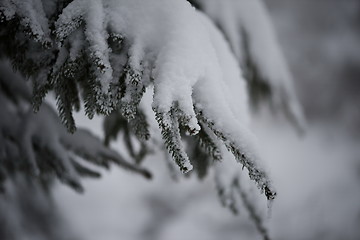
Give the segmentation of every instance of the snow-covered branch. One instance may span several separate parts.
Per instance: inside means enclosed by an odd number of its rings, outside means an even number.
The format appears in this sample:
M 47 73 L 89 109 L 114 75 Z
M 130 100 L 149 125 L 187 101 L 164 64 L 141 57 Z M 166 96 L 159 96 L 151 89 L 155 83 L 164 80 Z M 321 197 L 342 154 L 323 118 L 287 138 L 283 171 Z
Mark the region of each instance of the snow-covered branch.
M 0 167 L 1 181 L 5 180 L 8 176 L 14 174 L 18 171 L 22 171 L 28 175 L 42 179 L 47 179 L 56 176 L 62 181 L 79 191 L 83 191 L 80 182 L 80 176 L 99 177 L 100 173 L 88 167 L 82 163 L 81 158 L 92 164 L 107 168 L 113 163 L 117 164 L 123 168 L 142 175 L 147 178 L 151 177 L 150 173 L 146 170 L 125 160 L 121 155 L 106 147 L 99 138 L 92 134 L 87 130 L 79 129 L 73 134 L 67 132 L 65 127 L 61 123 L 58 116 L 49 105 L 44 103 L 38 113 L 36 114 L 31 110 L 29 102 L 31 95 L 30 91 L 22 78 L 12 73 L 7 64 L 1 63 L 1 71 L 3 75 L 0 78 L 0 104 L 2 109 L 0 123 L 0 136 L 1 140 L 0 153 Z
M 0 10 L 3 17 L 4 30 L 0 32 L 0 37 L 14 36 L 14 43 L 1 42 L 0 49 L 22 46 L 25 50 L 21 56 L 18 52 L 4 51 L 7 56 L 20 63 L 16 67 L 22 72 L 31 77 L 34 88 L 33 104 L 36 110 L 49 89 L 55 91 L 60 118 L 70 132 L 76 132 L 69 138 L 54 133 L 52 138 L 44 142 L 51 142 L 50 150 L 64 162 L 69 162 L 63 152 L 64 148 L 82 156 L 81 150 L 84 146 L 75 145 L 86 135 L 83 131 L 76 131 L 72 113 L 80 108 L 80 100 L 84 100 L 85 112 L 91 118 L 96 113 L 108 114 L 115 111 L 119 113 L 132 124 L 139 126 L 141 114 L 138 106 L 146 90 L 153 86 L 153 99 L 149 105 L 153 110 L 164 140 L 164 144 L 183 173 L 191 170 L 192 166 L 183 141 L 183 133 L 198 135 L 202 125 L 218 145 L 226 147 L 240 164 L 248 170 L 249 176 L 265 194 L 268 199 L 273 199 L 275 195 L 270 179 L 262 166 L 255 139 L 248 127 L 249 121 L 247 86 L 236 58 L 231 51 L 224 37 L 209 18 L 191 6 L 186 0 L 158 0 L 154 1 L 134 0 L 74 0 L 64 4 L 59 0 L 55 10 L 40 1 L 25 1 L 44 10 L 38 16 L 42 19 L 32 18 L 31 9 L 24 13 L 17 9 L 17 1 L 8 0 L 2 3 Z M 41 32 L 35 29 L 43 29 L 44 35 L 49 35 L 53 44 L 46 49 L 41 45 L 37 45 L 38 38 L 33 35 L 13 34 L 11 26 L 18 26 L 17 22 L 26 16 L 32 32 Z M 50 114 L 46 106 L 36 116 L 29 114 L 29 118 L 41 118 L 35 121 L 30 121 L 32 130 L 27 133 L 24 145 L 29 144 L 41 125 L 43 113 Z M 25 149 L 36 170 L 36 156 L 29 145 Z M 57 131 L 59 127 L 44 120 L 43 125 L 53 131 Z M 145 174 L 142 170 L 119 161 L 125 168 Z M 113 159 L 113 153 L 102 153 L 102 157 Z M 72 172 L 70 163 L 63 166 L 66 171 Z M 216 151 L 211 151 L 209 155 L 216 156 Z M 48 25 L 52 31 L 44 31 Z M 98 149 L 97 155 L 105 149 Z M 94 159 L 91 154 L 85 158 Z
M 301 134 L 305 129 L 305 120 L 293 86 L 293 77 L 290 72 L 279 45 L 271 19 L 266 10 L 265 3 L 261 0 L 225 0 L 221 1 L 215 0 L 194 0 L 189 1 L 210 17 L 225 36 L 231 48 L 244 72 L 244 76 L 248 83 L 252 104 L 257 108 L 260 101 L 268 101 L 274 110 L 281 109 L 295 127 Z

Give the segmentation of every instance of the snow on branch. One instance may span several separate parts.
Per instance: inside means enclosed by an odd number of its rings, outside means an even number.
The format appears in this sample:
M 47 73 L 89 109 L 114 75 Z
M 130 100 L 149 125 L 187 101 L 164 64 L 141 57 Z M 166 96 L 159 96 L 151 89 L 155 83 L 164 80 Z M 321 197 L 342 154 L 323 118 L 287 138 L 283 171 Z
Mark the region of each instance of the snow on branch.
M 146 90 L 153 86 L 153 97 L 151 105 L 156 117 L 165 145 L 182 172 L 187 172 L 193 168 L 183 143 L 183 133 L 193 136 L 199 134 L 202 126 L 206 128 L 208 149 L 215 158 L 220 159 L 216 145 L 209 140 L 219 140 L 218 145 L 224 145 L 249 172 L 249 176 L 265 194 L 268 199 L 273 199 L 276 194 L 262 165 L 256 146 L 256 141 L 248 127 L 249 121 L 247 88 L 237 61 L 233 55 L 225 39 L 208 17 L 199 12 L 185 0 L 156 0 L 152 1 L 138 0 L 72 0 L 62 9 L 56 12 L 48 19 L 56 19 L 50 24 L 54 30 L 50 33 L 53 44 L 51 49 L 27 48 L 24 60 L 38 55 L 45 57 L 41 69 L 38 65 L 30 70 L 26 63 L 17 68 L 31 75 L 34 85 L 36 103 L 39 103 L 49 90 L 55 90 L 59 114 L 62 121 L 71 132 L 75 132 L 75 124 L 72 118 L 72 112 L 79 109 L 80 99 L 84 100 L 85 112 L 91 118 L 96 113 L 108 114 L 117 111 L 131 123 L 141 122 L 138 106 Z M 59 139 L 51 139 L 58 145 L 49 149 L 64 148 L 82 156 L 81 147 L 65 136 L 59 143 Z M 99 149 L 96 154 L 111 160 L 117 159 L 118 164 L 146 176 L 144 171 L 126 163 L 112 153 Z M 11 16 L 14 4 L 2 4 L 1 12 Z M 22 40 L 27 47 L 34 43 L 20 35 L 16 44 Z M 86 135 L 83 131 L 77 131 L 70 139 L 76 139 Z M 11 33 L 10 26 L 5 24 L 5 32 L 0 34 Z M 9 24 L 12 20 L 6 16 L 5 21 Z M 92 154 L 84 156 L 94 160 Z M 9 58 L 14 58 L 14 54 L 8 53 Z M 7 47 L 2 41 L 0 48 Z M 14 3 L 9 0 L 3 3 Z M 55 153 L 62 156 L 59 150 Z
M 270 17 L 262 0 L 225 0 L 221 1 L 215 0 L 194 0 L 189 1 L 209 16 L 223 33 L 228 41 L 244 72 L 244 75 L 249 85 L 250 95 L 253 104 L 256 108 L 261 100 L 269 100 L 274 109 L 282 109 L 284 113 L 295 127 L 301 134 L 305 129 L 305 120 L 294 89 L 293 83 L 293 79 L 280 48 Z
M 80 176 L 95 177 L 99 177 L 101 174 L 83 164 L 80 158 L 85 160 L 92 164 L 105 168 L 109 168 L 110 163 L 114 163 L 129 171 L 140 174 L 147 178 L 151 177 L 150 173 L 146 170 L 125 160 L 122 156 L 105 146 L 100 139 L 84 129 L 78 129 L 75 134 L 69 134 L 59 120 L 58 116 L 49 105 L 44 104 L 36 115 L 31 109 L 29 103 L 32 94 L 22 78 L 12 73 L 6 64 L 1 63 L 0 69 L 3 75 L 0 78 L 0 104 L 2 109 L 0 123 L 0 136 L 1 140 L 0 153 L 0 185 L 9 176 L 14 174 L 18 171 L 22 171 L 24 174 L 45 180 L 56 176 L 62 181 L 78 191 L 83 191 L 80 181 Z
M 243 172 L 236 168 L 230 160 L 234 157 L 224 152 L 224 162 L 214 164 L 215 174 L 215 182 L 218 195 L 222 205 L 230 210 L 236 215 L 241 214 L 245 211 L 249 214 L 249 217 L 254 224 L 258 231 L 262 236 L 264 240 L 269 240 L 270 238 L 266 223 L 266 216 L 271 210 L 271 201 L 268 202 L 269 209 L 264 212 L 262 208 L 257 194 L 253 191 L 254 189 L 253 185 L 244 177 Z
M 51 43 L 49 26 L 47 18 L 45 14 L 41 0 L 2 0 L 0 3 L 0 22 L 9 21 L 18 18 L 20 24 L 25 32 L 32 38 L 36 41 L 41 43 L 48 48 Z

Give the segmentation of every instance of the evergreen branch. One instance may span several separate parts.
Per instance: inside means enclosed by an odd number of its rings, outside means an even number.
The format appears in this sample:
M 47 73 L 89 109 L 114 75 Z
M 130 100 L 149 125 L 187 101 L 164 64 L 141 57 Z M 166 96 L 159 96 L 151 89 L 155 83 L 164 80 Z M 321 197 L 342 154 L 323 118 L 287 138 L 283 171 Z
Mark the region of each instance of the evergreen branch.
M 90 169 L 84 166 L 75 160 L 73 159 L 71 159 L 73 165 L 76 171 L 77 171 L 80 176 L 85 177 L 96 178 L 100 178 L 101 176 L 102 175 L 98 172 Z
M 275 198 L 276 194 L 265 171 L 264 171 L 257 166 L 253 159 L 246 155 L 236 143 L 226 134 L 219 129 L 214 122 L 209 119 L 205 117 L 202 111 L 198 111 L 198 115 L 199 119 L 207 125 L 213 132 L 218 138 L 222 140 L 229 151 L 232 152 L 235 157 L 248 171 L 250 179 L 256 181 L 257 185 L 262 192 L 264 192 L 268 200 L 272 200 Z
M 169 112 L 165 113 L 154 109 L 155 115 L 160 128 L 161 132 L 163 138 L 167 149 L 180 169 L 183 173 L 187 173 L 189 171 L 193 168 L 185 151 L 181 139 L 178 121 L 176 117 L 175 109 L 173 109 Z
M 54 88 L 56 96 L 58 111 L 63 124 L 66 126 L 69 132 L 74 133 L 76 129 L 75 122 L 72 113 L 74 109 L 79 109 L 80 103 L 77 87 L 74 77 L 75 76 L 72 62 L 68 60 L 60 69 L 55 78 L 54 83 L 55 88 Z
M 32 103 L 33 110 L 34 112 L 38 112 L 43 101 L 48 92 L 53 88 L 52 84 L 47 81 L 44 83 L 39 82 L 41 81 L 34 80 L 33 83 L 33 96 L 31 101 Z
M 199 143 L 199 144 L 208 154 L 210 156 L 216 161 L 221 161 L 222 159 L 221 152 L 217 143 L 216 144 L 216 139 L 214 139 L 214 136 L 211 136 L 207 127 L 200 123 L 201 129 L 198 135 L 196 135 L 198 139 Z
M 252 202 L 248 197 L 248 195 L 243 189 L 240 183 L 239 177 L 235 177 L 233 181 L 232 187 L 237 191 L 245 207 L 249 213 L 251 219 L 255 225 L 257 229 L 263 237 L 264 240 L 270 240 L 269 236 L 268 231 L 264 225 L 263 220 L 258 214 L 256 211 L 256 208 Z
M 144 141 L 149 140 L 150 136 L 149 127 L 149 125 L 146 119 L 145 115 L 142 111 L 138 109 L 136 114 L 133 119 L 129 120 L 129 126 L 135 135 L 140 141 Z
M 193 138 L 189 137 L 184 139 L 187 143 L 187 149 L 189 153 L 190 160 L 194 167 L 195 172 L 196 172 L 199 179 L 203 179 L 207 174 L 212 162 L 211 155 L 208 154 L 200 145 L 198 141 Z
M 57 41 L 61 44 L 59 45 L 61 45 L 67 37 L 77 29 L 80 27 L 83 22 L 83 17 L 85 13 L 85 5 L 83 0 L 72 0 L 63 10 L 62 8 L 62 13 L 58 16 L 57 20 L 55 23 L 55 33 Z
M 127 161 L 120 155 L 114 151 L 105 147 L 100 139 L 99 139 L 89 132 L 84 130 L 78 129 L 73 135 L 67 134 L 62 135 L 61 141 L 65 148 L 75 153 L 75 154 L 92 163 L 108 168 L 110 161 L 120 166 L 125 169 L 142 175 L 147 178 L 151 178 L 151 173 L 145 169 L 138 166 L 132 164 Z
M 104 118 L 103 124 L 104 136 L 105 134 L 104 142 L 106 146 L 109 146 L 111 140 L 116 140 L 117 136 L 122 129 L 126 128 L 127 123 L 126 119 L 124 119 L 118 111 L 114 111 L 109 115 Z
M 203 179 L 207 174 L 208 170 L 212 165 L 213 161 L 221 161 L 222 157 L 221 152 L 217 143 L 216 142 L 215 136 L 209 136 L 214 133 L 208 131 L 206 126 L 200 123 L 201 128 L 198 134 L 194 137 L 184 136 L 190 156 L 191 163 L 192 163 L 199 179 Z
M 10 1 L 8 0 L 4 0 L 0 2 L 0 22 L 5 22 L 14 21 L 18 22 L 22 29 L 25 34 L 31 39 L 41 44 L 45 48 L 50 48 L 52 44 L 50 37 L 50 33 L 48 24 L 48 20 L 45 14 L 43 6 L 41 0 L 33 0 L 29 1 L 15 0 Z
M 134 119 L 128 120 L 121 115 L 120 111 L 115 111 L 106 117 L 103 123 L 103 127 L 105 134 L 105 138 L 104 143 L 108 146 L 111 140 L 115 140 L 120 132 L 123 132 L 124 142 L 131 157 L 134 159 L 135 163 L 139 164 L 142 160 L 149 152 L 146 145 L 143 141 L 148 140 L 150 136 L 148 128 L 148 123 L 146 122 L 145 115 L 140 111 L 138 111 Z M 140 148 L 139 152 L 135 152 L 131 138 L 133 135 L 139 140 Z
M 123 71 L 125 78 L 125 82 L 126 86 L 124 96 L 121 101 L 122 102 L 121 107 L 122 115 L 128 119 L 130 120 L 134 118 L 137 113 L 137 109 L 140 102 L 144 93 L 145 93 L 145 87 L 141 79 L 142 75 L 141 71 L 136 70 L 130 67 L 130 65 L 126 65 Z
M 239 211 L 238 206 L 234 193 L 234 189 L 230 186 L 228 186 L 221 182 L 218 175 L 218 170 L 219 169 L 215 168 L 215 184 L 218 196 L 223 207 L 227 207 L 234 215 L 237 215 Z

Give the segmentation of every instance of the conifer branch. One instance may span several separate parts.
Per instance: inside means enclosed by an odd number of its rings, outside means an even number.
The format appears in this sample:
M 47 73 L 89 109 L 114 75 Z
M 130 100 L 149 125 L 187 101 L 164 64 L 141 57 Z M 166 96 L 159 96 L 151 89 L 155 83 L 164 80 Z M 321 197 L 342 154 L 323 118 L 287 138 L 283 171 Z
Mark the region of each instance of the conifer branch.
M 156 119 L 159 125 L 164 142 L 167 149 L 172 156 L 174 160 L 179 167 L 181 172 L 186 173 L 193 168 L 185 151 L 183 144 L 181 140 L 179 125 L 178 119 L 176 117 L 176 110 L 174 109 L 167 113 L 161 112 L 154 108 L 155 116 L 156 114 Z
M 256 210 L 256 207 L 249 198 L 247 193 L 244 190 L 242 186 L 238 177 L 235 177 L 232 184 L 232 187 L 236 190 L 240 197 L 242 201 L 250 216 L 251 221 L 252 220 L 260 234 L 262 235 L 264 240 L 270 240 L 269 236 L 268 231 L 264 225 L 263 219 L 259 215 Z
M 218 138 L 222 140 L 229 151 L 232 152 L 235 157 L 248 171 L 250 179 L 256 182 L 259 189 L 264 193 L 268 200 L 272 200 L 275 198 L 276 194 L 266 173 L 266 172 L 259 168 L 256 164 L 256 159 L 250 156 L 247 156 L 243 151 L 228 134 L 222 132 L 216 125 L 213 121 L 205 117 L 201 111 L 198 111 L 198 115 L 199 119 L 207 125 L 213 132 Z

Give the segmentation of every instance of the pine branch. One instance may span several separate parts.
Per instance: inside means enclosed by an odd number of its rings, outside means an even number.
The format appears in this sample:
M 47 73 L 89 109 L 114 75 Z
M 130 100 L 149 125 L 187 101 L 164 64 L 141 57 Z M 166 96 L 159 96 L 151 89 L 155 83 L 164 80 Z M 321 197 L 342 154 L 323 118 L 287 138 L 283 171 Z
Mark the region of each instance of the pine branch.
M 200 123 L 201 128 L 199 132 L 195 137 L 189 136 L 182 136 L 185 140 L 191 163 L 192 163 L 199 179 L 203 179 L 207 174 L 209 168 L 213 166 L 213 161 L 222 161 L 222 156 L 215 136 L 211 136 L 212 132 L 204 125 Z
M 51 47 L 52 42 L 50 39 L 48 22 L 42 4 L 41 0 L 32 0 L 28 1 L 16 0 L 4 0 L 0 2 L 0 22 L 11 21 L 15 19 L 17 20 L 23 29 L 24 33 L 26 33 L 29 37 L 42 44 L 46 48 Z
M 98 172 L 90 169 L 80 164 L 80 163 L 73 159 L 71 159 L 72 161 L 73 166 L 80 176 L 85 177 L 96 178 L 100 178 L 101 176 L 102 175 Z
M 144 93 L 145 93 L 145 87 L 141 79 L 142 74 L 141 71 L 135 70 L 128 65 L 124 67 L 125 81 L 126 86 L 124 96 L 122 99 L 121 109 L 123 117 L 124 116 L 130 120 L 134 118 L 137 113 L 137 109 L 140 102 Z
M 235 141 L 230 138 L 230 136 L 224 133 L 218 128 L 214 122 L 204 116 L 204 114 L 200 111 L 198 111 L 198 115 L 199 119 L 207 125 L 213 132 L 218 138 L 222 140 L 229 151 L 232 152 L 236 159 L 248 170 L 250 179 L 256 181 L 257 185 L 266 196 L 268 200 L 272 200 L 276 197 L 276 192 L 274 191 L 266 172 L 259 168 L 256 164 L 255 159 L 251 156 L 246 155 L 239 145 L 237 145 Z
M 100 166 L 108 167 L 110 162 L 112 162 L 120 166 L 125 169 L 142 175 L 147 178 L 151 178 L 151 174 L 146 170 L 140 167 L 133 165 L 125 160 L 122 156 L 115 152 L 107 148 L 102 144 L 101 140 L 96 137 L 89 132 L 84 130 L 77 130 L 73 135 L 68 134 L 62 135 L 61 141 L 64 146 L 68 149 L 72 151 L 77 155 L 92 163 L 96 164 Z
M 148 128 L 148 124 L 145 118 L 145 115 L 139 110 L 136 115 L 132 120 L 128 120 L 122 115 L 120 110 L 118 111 L 114 111 L 113 113 L 106 117 L 103 123 L 103 127 L 105 134 L 105 138 L 104 142 L 107 147 L 111 141 L 116 139 L 119 133 L 123 133 L 124 142 L 129 153 L 134 160 L 138 165 L 143 159 L 149 152 L 149 151 L 144 141 L 148 140 L 150 136 Z M 141 149 L 137 152 L 135 152 L 131 138 L 135 136 Z
M 226 174 L 224 173 L 220 173 L 219 170 L 218 166 L 215 166 L 215 184 L 218 196 L 223 207 L 227 207 L 234 215 L 237 215 L 239 211 L 238 203 L 236 199 L 236 195 L 234 193 L 234 188 L 230 186 L 232 185 L 226 183 L 221 180 L 222 176 L 220 176 Z M 229 177 L 233 177 L 231 176 L 226 176 Z
M 61 68 L 57 74 L 54 80 L 54 84 L 55 88 L 54 87 L 56 97 L 58 110 L 60 117 L 63 123 L 67 128 L 69 132 L 74 133 L 76 129 L 75 122 L 72 114 L 73 110 L 79 110 L 80 106 L 80 102 L 79 95 L 76 82 L 75 81 L 75 75 L 73 71 L 74 69 L 74 63 L 67 61 Z
M 269 234 L 268 231 L 264 225 L 263 220 L 258 214 L 256 210 L 256 208 L 249 198 L 247 193 L 243 190 L 243 188 L 240 183 L 239 177 L 235 177 L 233 183 L 233 187 L 238 193 L 245 207 L 249 213 L 251 219 L 255 225 L 260 234 L 262 235 L 264 240 L 270 240 Z
M 216 161 L 221 161 L 222 159 L 221 152 L 217 143 L 216 144 L 215 136 L 211 136 L 209 130 L 205 125 L 201 124 L 200 123 L 201 129 L 198 135 L 195 135 L 198 137 L 199 145 L 206 151 L 208 155 L 214 159 Z
M 161 130 L 162 136 L 165 142 L 165 145 L 167 149 L 180 169 L 183 173 L 187 173 L 189 171 L 193 168 L 186 153 L 184 149 L 183 142 L 182 144 L 180 133 L 178 120 L 176 117 L 176 110 L 174 109 L 167 113 L 164 113 L 154 109 L 157 121 Z
M 134 134 L 140 141 L 146 141 L 150 139 L 149 125 L 146 119 L 145 115 L 142 111 L 138 110 L 134 118 L 129 121 L 129 126 Z
M 187 151 L 189 155 L 190 160 L 199 179 L 204 179 L 207 175 L 209 169 L 212 165 L 212 159 L 204 149 L 200 146 L 199 142 L 195 140 L 196 139 L 189 137 L 187 139 L 185 135 L 184 140 L 186 141 Z
M 277 39 L 276 38 L 275 31 L 265 5 L 262 0 L 246 0 L 235 2 L 231 0 L 226 0 L 217 2 L 202 0 L 188 0 L 195 6 L 206 14 L 213 20 L 224 35 L 238 61 L 239 65 L 244 72 L 244 76 L 248 83 L 252 107 L 256 110 L 261 104 L 268 104 L 272 110 L 280 110 L 299 133 L 303 135 L 306 125 L 305 120 L 293 86 L 293 78 L 285 61 Z

